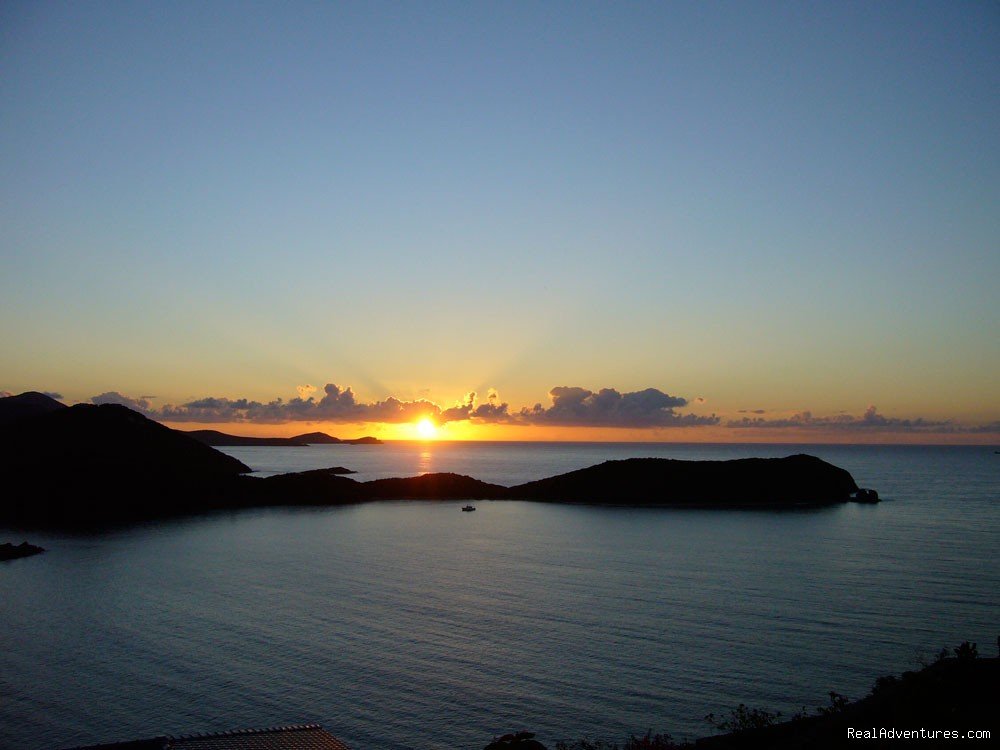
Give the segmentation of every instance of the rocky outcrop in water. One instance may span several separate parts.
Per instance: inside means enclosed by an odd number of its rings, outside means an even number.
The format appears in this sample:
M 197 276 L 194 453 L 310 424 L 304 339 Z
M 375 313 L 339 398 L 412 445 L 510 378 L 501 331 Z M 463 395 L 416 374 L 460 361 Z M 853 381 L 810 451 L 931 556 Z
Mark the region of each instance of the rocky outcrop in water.
M 0 544 L 0 561 L 12 560 L 39 554 L 45 552 L 45 549 L 39 546 L 33 545 L 23 540 L 19 545 L 8 543 Z

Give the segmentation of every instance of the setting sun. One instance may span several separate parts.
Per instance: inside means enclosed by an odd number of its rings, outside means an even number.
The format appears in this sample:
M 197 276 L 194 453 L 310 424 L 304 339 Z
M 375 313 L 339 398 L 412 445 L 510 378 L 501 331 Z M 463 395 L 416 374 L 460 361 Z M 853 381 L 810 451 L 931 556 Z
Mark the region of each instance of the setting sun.
M 436 436 L 438 428 L 432 420 L 428 418 L 422 418 L 416 425 L 416 429 L 421 438 L 426 439 L 430 439 Z

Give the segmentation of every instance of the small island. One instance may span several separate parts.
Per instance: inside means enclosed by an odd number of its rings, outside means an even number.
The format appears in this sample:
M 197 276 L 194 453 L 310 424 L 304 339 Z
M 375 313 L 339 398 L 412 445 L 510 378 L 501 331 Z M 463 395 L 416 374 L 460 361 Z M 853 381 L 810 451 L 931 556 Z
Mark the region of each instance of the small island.
M 43 553 L 45 549 L 39 546 L 30 544 L 26 541 L 22 541 L 18 546 L 11 543 L 4 543 L 0 544 L 0 561 L 4 561 L 27 557 Z

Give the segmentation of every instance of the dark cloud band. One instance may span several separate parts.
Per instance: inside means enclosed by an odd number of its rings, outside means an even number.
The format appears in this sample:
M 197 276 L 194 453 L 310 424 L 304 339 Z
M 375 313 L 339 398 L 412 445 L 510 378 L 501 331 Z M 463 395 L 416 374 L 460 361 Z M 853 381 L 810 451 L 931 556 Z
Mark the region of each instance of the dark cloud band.
M 469 421 L 480 424 L 547 425 L 560 426 L 640 428 L 709 425 L 719 424 L 719 417 L 682 414 L 675 411 L 688 405 L 687 399 L 670 395 L 655 388 L 623 393 L 611 388 L 596 391 L 574 386 L 559 386 L 550 391 L 551 404 L 511 411 L 509 405 L 501 400 L 496 390 L 490 388 L 486 401 L 478 404 L 476 392 L 469 392 L 462 402 L 446 409 L 428 400 L 403 401 L 390 396 L 381 401 L 367 402 L 358 401 L 352 389 L 332 384 L 325 385 L 321 399 L 308 395 L 318 390 L 311 386 L 299 386 L 300 396 L 287 400 L 277 399 L 267 402 L 219 397 L 208 397 L 154 409 L 148 398 L 132 398 L 117 392 L 104 393 L 90 399 L 95 403 L 115 403 L 127 406 L 162 421 L 179 422 L 224 423 L 242 422 L 275 424 L 298 421 L 322 421 L 352 423 L 406 423 L 429 417 L 440 424 L 456 421 Z
M 948 421 L 932 421 L 921 418 L 907 419 L 887 417 L 878 413 L 875 406 L 869 406 L 861 417 L 845 414 L 823 417 L 813 416 L 812 412 L 806 411 L 795 414 L 790 417 L 770 419 L 759 417 L 752 418 L 748 417 L 726 422 L 727 427 L 740 429 L 747 428 L 776 429 L 780 428 L 837 430 L 850 431 L 923 431 L 940 432 L 969 431 Z M 763 410 L 755 410 L 749 413 L 764 413 Z

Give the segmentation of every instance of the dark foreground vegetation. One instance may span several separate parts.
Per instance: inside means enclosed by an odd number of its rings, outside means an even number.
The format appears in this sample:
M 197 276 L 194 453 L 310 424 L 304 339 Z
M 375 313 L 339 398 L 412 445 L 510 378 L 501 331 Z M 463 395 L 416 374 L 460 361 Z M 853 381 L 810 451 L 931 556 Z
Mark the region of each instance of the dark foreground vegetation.
M 349 471 L 340 467 L 261 478 L 248 477 L 251 468 L 184 432 L 173 430 L 119 404 L 66 406 L 41 394 L 31 393 L 0 399 L 0 474 L 5 500 L 0 501 L 0 522 L 22 525 L 90 527 L 213 510 L 276 505 L 332 505 L 380 500 L 423 499 L 435 500 L 516 499 L 568 503 L 597 503 L 610 505 L 781 508 L 878 499 L 873 491 L 860 490 L 848 472 L 812 456 L 722 461 L 686 461 L 646 458 L 615 461 L 508 488 L 451 472 L 359 482 L 341 475 Z
M 723 733 L 691 741 L 679 741 L 667 734 L 634 735 L 620 741 L 603 739 L 581 739 L 555 742 L 553 750 L 750 750 L 757 747 L 778 750 L 805 750 L 809 748 L 833 748 L 870 744 L 882 729 L 914 733 L 885 741 L 892 746 L 909 746 L 908 739 L 916 746 L 929 747 L 950 746 L 972 738 L 969 733 L 976 730 L 988 731 L 994 739 L 1000 719 L 1000 658 L 978 658 L 976 645 L 965 642 L 951 652 L 943 651 L 935 662 L 918 671 L 878 678 L 868 696 L 853 703 L 835 692 L 830 693 L 830 705 L 810 711 L 805 709 L 782 723 L 780 714 L 741 705 L 719 719 L 710 714 L 705 720 Z M 545 750 L 545 746 L 530 733 L 522 732 L 494 739 L 485 750 Z M 874 731 L 875 737 L 865 737 L 863 733 Z

